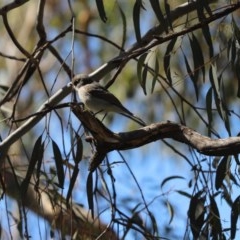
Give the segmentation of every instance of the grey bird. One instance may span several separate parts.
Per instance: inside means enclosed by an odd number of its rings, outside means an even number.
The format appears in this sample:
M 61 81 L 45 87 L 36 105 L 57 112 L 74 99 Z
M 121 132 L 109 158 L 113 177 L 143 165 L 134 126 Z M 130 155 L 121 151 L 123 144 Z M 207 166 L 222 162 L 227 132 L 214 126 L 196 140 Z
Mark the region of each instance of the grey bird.
M 91 78 L 83 74 L 79 74 L 74 77 L 72 81 L 73 85 L 79 96 L 79 97 L 84 104 L 86 108 L 95 113 L 103 112 L 104 113 L 111 112 L 115 112 L 125 116 L 131 119 L 136 122 L 142 126 L 146 126 L 146 124 L 141 119 L 134 115 L 127 109 L 126 109 L 116 97 L 105 88 Z

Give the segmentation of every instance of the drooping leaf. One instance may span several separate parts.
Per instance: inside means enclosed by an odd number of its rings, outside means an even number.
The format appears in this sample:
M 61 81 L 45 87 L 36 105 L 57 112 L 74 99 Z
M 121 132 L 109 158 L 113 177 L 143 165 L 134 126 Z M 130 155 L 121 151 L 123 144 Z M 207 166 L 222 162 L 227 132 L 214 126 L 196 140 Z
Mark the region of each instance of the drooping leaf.
M 91 171 L 90 171 L 87 178 L 87 183 L 86 187 L 87 193 L 87 197 L 89 208 L 91 211 L 92 218 L 94 219 L 94 208 L 93 193 L 93 175 L 92 177 L 93 172 Z
M 197 3 L 197 11 L 198 17 L 200 22 L 204 22 L 206 18 L 204 13 L 204 9 L 206 9 L 211 15 L 211 10 L 208 5 L 206 1 L 204 0 L 199 0 L 195 3 Z M 202 29 L 203 35 L 207 44 L 209 48 L 209 53 L 211 59 L 214 55 L 214 52 L 212 40 L 209 28 L 209 26 L 205 24 L 204 23 L 201 29 Z
M 163 26 L 164 29 L 167 34 L 168 32 L 168 28 L 167 23 L 165 19 L 161 9 L 159 0 L 150 0 L 150 3 L 152 7 L 152 9 L 154 12 L 161 26 Z
M 161 188 L 163 188 L 163 187 L 168 181 L 178 179 L 186 179 L 184 177 L 176 175 L 172 176 L 171 176 L 164 179 L 161 184 Z
M 218 208 L 216 203 L 214 197 L 210 196 L 210 211 L 209 216 L 211 227 L 211 234 L 213 239 L 222 239 L 222 228 L 220 216 Z
M 240 61 L 239 63 L 240 59 L 238 56 L 236 62 L 234 69 L 235 67 L 235 71 L 238 83 L 237 96 L 239 99 L 240 97 Z
M 149 216 L 151 220 L 152 229 L 153 235 L 155 235 L 153 234 L 159 235 L 158 232 L 158 227 L 156 219 L 151 211 L 147 212 L 149 213 Z
M 190 39 L 190 44 L 192 51 L 194 66 L 194 77 L 195 81 L 199 81 L 198 80 L 200 69 L 202 72 L 203 80 L 205 83 L 205 70 L 204 61 L 203 52 L 199 43 L 197 39 L 193 33 L 192 32 L 192 37 Z
M 171 16 L 171 11 L 170 6 L 167 0 L 164 0 L 164 4 L 166 13 L 167 21 L 168 25 L 171 29 L 172 31 L 173 29 Z
M 69 201 L 72 194 L 73 189 L 77 178 L 78 176 L 79 170 L 78 165 L 75 165 L 70 181 L 69 187 L 66 198 L 66 203 L 69 208 Z
M 22 196 L 24 197 L 24 195 L 25 195 L 33 173 L 35 171 L 35 167 L 36 163 L 37 163 L 41 164 L 43 156 L 44 150 L 44 146 L 42 142 L 42 135 L 40 135 L 36 141 L 34 145 L 31 157 L 28 168 L 25 179 L 23 181 L 21 185 Z
M 216 66 L 212 64 L 210 67 L 209 74 L 209 79 L 211 83 L 213 90 L 215 103 L 219 114 L 222 119 L 224 120 L 226 126 L 226 120 L 227 122 L 225 111 L 223 105 L 223 101 L 221 95 L 220 88 L 220 84 L 219 79 L 221 78 L 218 78 L 217 73 Z
M 200 191 L 197 193 L 191 198 L 188 212 L 188 216 L 190 221 L 190 225 L 193 236 L 197 239 L 199 236 L 204 223 L 205 208 L 204 206 L 206 198 L 203 196 L 202 195 L 203 191 Z
M 210 87 L 206 95 L 206 107 L 208 119 L 208 136 L 212 135 L 211 134 L 212 128 L 212 118 L 213 120 L 212 115 L 212 87 Z
M 156 55 L 155 62 L 154 74 L 152 82 L 151 92 L 152 94 L 155 88 L 155 85 L 158 78 L 159 70 L 159 62 L 157 57 Z
M 228 160 L 228 156 L 224 156 L 221 160 L 218 167 L 216 171 L 215 186 L 216 190 L 217 190 L 222 186 L 223 182 L 228 170 L 228 164 L 229 164 Z
M 164 57 L 164 70 L 170 84 L 172 85 L 171 71 L 170 64 L 171 57 L 172 51 L 177 40 L 177 38 L 175 38 L 171 40 L 167 47 Z
M 140 22 L 140 12 L 142 7 L 144 9 L 142 2 L 142 0 L 136 0 L 133 8 L 133 20 L 135 32 L 136 38 L 138 43 L 142 42 L 141 41 L 141 37 Z
M 240 44 L 240 30 L 236 22 L 234 17 L 232 17 L 232 25 L 234 33 L 234 40 L 236 39 L 238 43 L 239 46 Z M 234 42 L 234 44 L 236 44 L 235 41 Z
M 231 239 L 235 239 L 236 232 L 237 226 L 236 227 L 237 223 L 237 222 L 240 212 L 240 196 L 238 196 L 235 200 L 232 205 L 231 214 Z
M 118 3 L 118 7 L 122 21 L 123 25 L 122 40 L 121 44 L 121 48 L 124 49 L 124 47 L 126 40 L 127 24 L 126 17 L 124 12 Z
M 142 76 L 142 83 L 141 83 L 143 90 L 144 94 L 147 95 L 146 88 L 146 82 L 148 70 L 148 64 L 146 63 L 143 69 Z
M 172 221 L 174 216 L 174 209 L 172 205 L 171 205 L 169 201 L 166 202 L 166 203 L 170 216 L 169 223 L 167 224 L 171 224 Z
M 58 182 L 58 186 L 61 188 L 63 188 L 64 184 L 64 174 L 63 161 L 60 150 L 58 146 L 55 141 L 52 140 L 52 145 L 53 151 L 55 162 L 56 167 L 57 171 L 56 174 L 57 172 Z
M 83 145 L 81 137 L 75 132 L 75 137 L 77 144 L 76 152 L 76 156 L 74 157 L 74 161 L 76 165 L 80 163 L 79 162 L 82 160 L 83 152 Z
M 190 199 L 191 199 L 192 196 L 188 193 L 184 191 L 180 190 L 176 190 L 177 193 Z
M 190 77 L 190 78 L 192 81 L 194 88 L 197 101 L 198 101 L 198 94 L 199 96 L 198 92 L 198 89 L 197 82 L 195 78 L 195 75 L 194 75 L 192 70 L 191 69 L 186 56 L 185 55 L 184 53 L 184 60 L 185 64 L 188 74 Z
M 97 7 L 101 20 L 105 23 L 107 20 L 106 13 L 105 12 L 104 5 L 102 0 L 96 0 L 96 3 Z
M 142 86 L 142 81 L 143 83 L 142 76 L 142 70 L 145 65 L 145 60 L 148 54 L 149 53 L 145 53 L 141 55 L 138 60 L 137 67 L 137 72 L 138 80 L 141 86 Z

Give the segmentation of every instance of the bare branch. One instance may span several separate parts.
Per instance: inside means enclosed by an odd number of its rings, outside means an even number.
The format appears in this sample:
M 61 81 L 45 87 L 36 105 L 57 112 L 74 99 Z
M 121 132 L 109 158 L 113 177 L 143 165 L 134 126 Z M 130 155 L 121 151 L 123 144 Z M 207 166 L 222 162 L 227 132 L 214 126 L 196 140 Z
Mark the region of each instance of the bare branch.
M 46 114 L 38 114 L 32 117 L 21 126 L 17 129 L 0 143 L 0 151 L 1 151 L 5 152 L 10 146 L 25 134 L 39 122 L 45 115 Z M 53 107 L 54 106 L 58 103 L 70 93 L 72 89 L 71 84 L 69 84 L 57 92 L 44 103 L 37 111 L 38 113 L 45 112 L 49 107 Z
M 0 9 L 0 15 L 6 14 L 8 12 L 16 8 L 17 8 L 22 5 L 29 1 L 30 0 L 20 0 L 16 1 L 12 1 L 14 2 L 8 4 L 1 8 Z
M 232 155 L 240 153 L 240 137 L 231 137 L 224 139 L 212 139 L 202 135 L 192 129 L 177 123 L 174 123 L 169 121 L 165 122 L 155 123 L 137 130 L 129 132 L 114 133 L 108 129 L 96 118 L 87 111 L 84 111 L 77 106 L 73 106 L 73 112 L 82 123 L 87 130 L 93 135 L 93 139 L 87 139 L 87 141 L 91 140 L 95 145 L 96 151 L 92 157 L 89 169 L 93 172 L 103 160 L 108 152 L 115 150 L 124 150 L 133 149 L 161 139 L 169 138 L 186 144 L 192 147 L 202 154 L 210 156 L 215 156 Z

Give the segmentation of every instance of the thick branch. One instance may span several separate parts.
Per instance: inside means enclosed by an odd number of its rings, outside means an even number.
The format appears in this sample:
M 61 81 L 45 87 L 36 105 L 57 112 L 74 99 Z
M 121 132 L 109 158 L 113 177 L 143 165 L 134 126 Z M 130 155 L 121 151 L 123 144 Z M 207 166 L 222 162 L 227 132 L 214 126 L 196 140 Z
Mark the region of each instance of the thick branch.
M 167 138 L 170 138 L 179 142 L 185 143 L 204 155 L 213 156 L 231 155 L 240 153 L 240 137 L 231 137 L 224 139 L 212 139 L 200 134 L 194 130 L 180 124 L 174 123 L 169 121 L 165 122 L 155 123 L 140 129 L 128 132 L 114 133 L 105 127 L 100 121 L 87 111 L 83 111 L 79 106 L 73 106 L 72 108 L 74 113 L 92 135 L 96 150 L 95 154 L 92 157 L 89 170 L 94 171 L 99 165 L 105 157 L 108 152 L 115 150 L 124 150 L 133 149 L 155 141 Z

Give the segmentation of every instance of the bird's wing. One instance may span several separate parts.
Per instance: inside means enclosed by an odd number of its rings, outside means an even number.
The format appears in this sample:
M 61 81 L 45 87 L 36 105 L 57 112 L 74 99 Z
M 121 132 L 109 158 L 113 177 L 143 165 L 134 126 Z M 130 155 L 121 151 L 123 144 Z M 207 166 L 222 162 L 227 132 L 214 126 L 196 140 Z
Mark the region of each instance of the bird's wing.
M 127 109 L 126 109 L 116 97 L 106 89 L 103 87 L 98 87 L 98 89 L 91 89 L 91 94 L 95 96 L 97 98 L 99 98 L 112 104 L 119 108 L 124 112 L 127 114 L 132 115 L 134 115 Z

